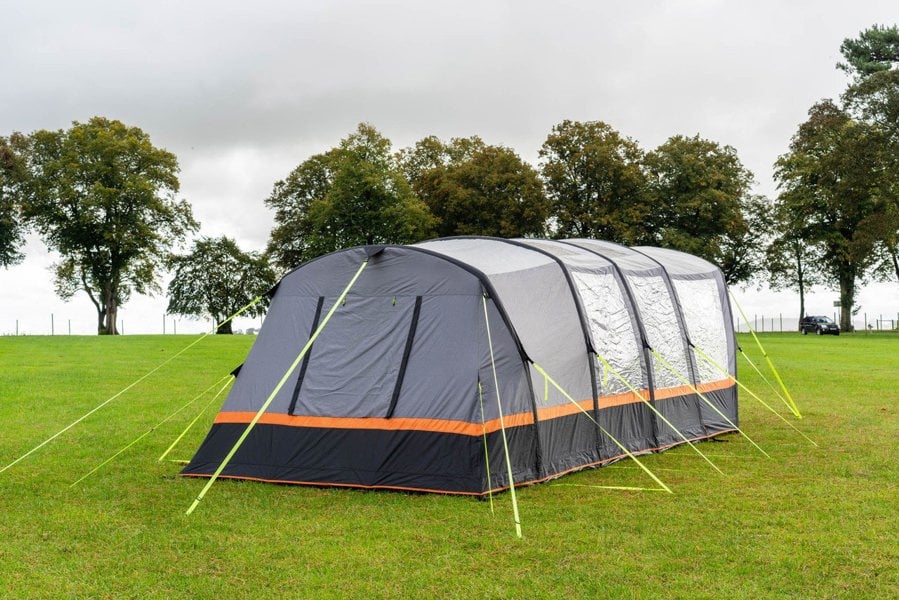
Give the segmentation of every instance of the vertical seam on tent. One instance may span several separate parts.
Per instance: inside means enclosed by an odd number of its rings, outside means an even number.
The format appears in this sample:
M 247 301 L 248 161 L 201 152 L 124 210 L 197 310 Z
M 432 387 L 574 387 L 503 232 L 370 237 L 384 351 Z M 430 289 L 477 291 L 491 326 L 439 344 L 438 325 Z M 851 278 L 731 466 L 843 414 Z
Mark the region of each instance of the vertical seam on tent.
M 304 357 L 292 395 L 287 414 L 294 415 L 295 408 L 298 401 L 298 398 L 311 355 L 312 345 L 309 349 Z M 310 336 L 316 331 L 320 319 L 324 301 L 324 295 L 318 298 L 316 310 L 311 327 Z
M 691 350 L 692 342 L 690 339 L 680 300 L 666 267 L 658 260 L 638 250 L 630 248 L 635 252 L 647 258 L 656 264 L 662 269 L 663 279 L 670 294 L 674 305 L 678 326 L 682 332 L 684 354 L 687 360 L 687 364 L 690 374 L 691 380 L 694 386 L 699 386 L 699 379 L 697 371 L 696 360 Z M 696 398 L 696 410 L 703 432 L 707 434 L 708 430 L 702 416 L 702 409 L 698 395 Z
M 606 260 L 611 264 L 623 291 L 626 300 L 630 305 L 636 320 L 638 329 L 637 333 L 639 337 L 638 341 L 641 345 L 646 372 L 647 386 L 650 396 L 650 402 L 655 402 L 655 385 L 651 355 L 649 351 L 649 345 L 642 318 L 642 314 L 633 296 L 630 285 L 616 261 L 595 249 L 583 247 L 568 240 L 559 240 L 562 244 L 567 244 L 590 252 Z M 658 425 L 657 417 L 650 412 L 649 414 L 655 446 L 659 446 Z
M 393 416 L 402 387 L 407 366 L 410 357 L 419 318 L 422 302 L 422 296 L 417 296 L 415 302 L 409 330 L 406 341 L 399 371 L 396 383 L 385 419 Z

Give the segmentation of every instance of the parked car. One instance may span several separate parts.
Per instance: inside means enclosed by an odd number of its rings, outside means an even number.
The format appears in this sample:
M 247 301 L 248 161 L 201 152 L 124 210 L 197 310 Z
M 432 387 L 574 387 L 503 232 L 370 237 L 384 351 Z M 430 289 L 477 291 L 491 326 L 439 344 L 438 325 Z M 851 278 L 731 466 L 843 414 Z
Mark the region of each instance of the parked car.
M 803 335 L 810 333 L 814 333 L 818 335 L 823 335 L 827 334 L 838 335 L 841 333 L 839 327 L 831 318 L 824 316 L 805 316 L 800 322 L 800 330 Z

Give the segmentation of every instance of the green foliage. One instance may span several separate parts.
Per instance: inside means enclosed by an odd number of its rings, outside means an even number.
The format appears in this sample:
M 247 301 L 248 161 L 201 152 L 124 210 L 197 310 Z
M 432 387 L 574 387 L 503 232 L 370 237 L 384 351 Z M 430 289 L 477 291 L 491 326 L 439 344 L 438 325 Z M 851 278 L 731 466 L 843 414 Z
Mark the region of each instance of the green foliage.
M 774 458 L 765 459 L 738 435 L 699 445 L 727 474 L 722 478 L 685 446 L 639 458 L 673 489 L 675 495 L 602 489 L 590 486 L 647 486 L 648 478 L 629 460 L 518 490 L 524 538 L 515 539 L 509 493 L 495 495 L 493 505 L 462 497 L 289 486 L 219 480 L 190 518 L 183 514 L 206 481 L 178 477 L 179 464 L 156 460 L 196 415 L 203 415 L 169 458 L 186 460 L 201 443 L 220 403 L 207 394 L 165 423 L 159 423 L 244 360 L 253 336 L 210 336 L 164 368 L 0 476 L 0 580 L 9 598 L 240 598 L 244 597 L 389 598 L 420 597 L 535 598 L 895 598 L 899 593 L 899 550 L 894 543 L 897 505 L 899 410 L 895 376 L 899 339 L 894 333 L 816 338 L 794 334 L 763 334 L 763 341 L 805 416 L 794 424 L 821 446 L 814 447 L 742 392 L 740 426 Z M 72 422 L 196 339 L 191 336 L 0 337 L 0 351 L 6 370 L 0 380 L 0 468 Z M 784 406 L 741 359 L 743 382 L 774 406 Z M 68 485 L 147 431 L 149 435 L 74 488 Z M 748 335 L 738 340 L 757 364 L 765 364 Z
M 553 233 L 555 237 L 599 238 L 626 244 L 646 243 L 652 239 L 652 232 L 647 229 L 646 222 L 650 209 L 645 197 L 645 179 L 641 166 L 643 152 L 634 140 L 622 136 L 609 125 L 600 121 L 580 122 L 566 120 L 554 127 L 539 151 L 541 171 L 551 205 L 551 215 L 554 222 Z
M 6 267 L 20 262 L 23 257 L 19 249 L 23 242 L 23 225 L 20 214 L 21 193 L 25 178 L 25 168 L 24 161 L 20 153 L 20 147 L 26 142 L 21 134 L 13 134 L 9 139 L 0 136 L 0 267 Z
M 802 237 L 807 223 L 803 215 L 793 212 L 786 202 L 777 202 L 773 210 L 772 239 L 765 251 L 765 263 L 767 268 L 769 284 L 773 290 L 792 289 L 798 291 L 800 303 L 799 316 L 800 321 L 805 315 L 805 295 L 813 286 L 825 282 L 820 269 L 817 265 L 820 261 L 820 252 L 818 248 Z
M 276 275 L 263 255 L 258 253 L 241 251 L 234 240 L 223 236 L 215 239 L 206 238 L 196 241 L 190 253 L 186 255 L 169 257 L 168 266 L 173 272 L 173 277 L 168 287 L 169 302 L 167 311 L 171 314 L 199 317 L 210 316 L 219 325 L 217 333 L 226 334 L 232 333 L 231 321 L 221 323 L 256 298 L 270 289 L 276 283 Z M 269 298 L 265 297 L 242 314 L 248 316 L 259 316 L 265 313 Z
M 858 281 L 863 279 L 876 259 L 876 243 L 882 220 L 890 209 L 890 201 L 881 194 L 892 175 L 884 172 L 883 165 L 892 160 L 886 153 L 889 147 L 880 128 L 856 121 L 830 101 L 823 101 L 810 108 L 809 118 L 792 138 L 789 152 L 777 159 L 775 176 L 782 191 L 777 201 L 779 212 L 792 215 L 788 233 L 816 248 L 815 263 L 827 283 L 839 286 L 841 299 L 841 328 L 848 329 Z
M 848 63 L 838 65 L 855 78 L 842 97 L 848 110 L 857 119 L 881 130 L 885 136 L 888 147 L 884 153 L 884 162 L 879 172 L 882 179 L 880 193 L 882 200 L 886 205 L 881 219 L 871 225 L 879 231 L 870 231 L 879 261 L 873 272 L 879 278 L 894 278 L 899 282 L 899 27 L 875 26 L 860 33 L 859 38 L 845 40 L 840 50 Z
M 24 214 L 50 247 L 63 257 L 56 269 L 56 290 L 62 298 L 69 298 L 80 289 L 86 292 L 97 309 L 99 333 L 116 334 L 116 309 L 128 299 L 132 291 L 146 293 L 157 290 L 157 268 L 166 258 L 172 246 L 197 227 L 188 202 L 174 199 L 179 185 L 177 160 L 173 154 L 153 146 L 148 135 L 136 127 L 129 127 L 117 120 L 95 117 L 86 123 L 75 122 L 68 131 L 36 131 L 29 136 L 25 157 L 28 180 L 23 199 Z
M 859 33 L 859 38 L 848 38 L 843 41 L 840 51 L 846 62 L 836 65 L 841 69 L 854 76 L 862 78 L 884 71 L 899 68 L 899 28 L 895 25 L 888 27 L 880 25 L 875 25 Z
M 748 280 L 761 266 L 763 258 L 763 236 L 768 229 L 768 206 L 765 200 L 751 195 L 752 175 L 741 163 L 734 148 L 695 136 L 687 137 L 677 135 L 672 137 L 645 157 L 644 162 L 648 180 L 647 193 L 651 207 L 649 226 L 656 244 L 699 256 L 719 266 L 730 284 Z
M 487 145 L 479 137 L 455 138 L 447 145 L 432 136 L 418 142 L 415 147 L 402 151 L 400 157 L 403 170 L 417 195 L 423 200 L 437 219 L 437 232 L 438 236 L 473 235 L 493 236 L 507 238 L 543 235 L 549 213 L 549 206 L 537 173 L 510 148 Z
M 275 210 L 275 227 L 272 231 L 268 249 L 276 264 L 286 270 L 318 255 L 352 246 L 388 243 L 411 243 L 432 236 L 434 220 L 427 207 L 415 196 L 390 152 L 391 143 L 370 125 L 360 124 L 356 132 L 341 141 L 338 147 L 304 161 L 285 180 L 277 182 L 266 204 Z

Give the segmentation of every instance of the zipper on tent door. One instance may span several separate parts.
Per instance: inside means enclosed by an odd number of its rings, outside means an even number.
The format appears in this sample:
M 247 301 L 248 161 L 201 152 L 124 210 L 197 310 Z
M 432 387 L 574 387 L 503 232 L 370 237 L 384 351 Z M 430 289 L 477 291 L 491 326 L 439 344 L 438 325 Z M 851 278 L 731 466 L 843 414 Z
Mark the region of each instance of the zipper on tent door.
M 293 415 L 310 358 L 313 349 L 311 345 L 303 359 L 295 386 L 292 395 L 287 414 Z M 310 338 L 317 330 L 321 316 L 324 300 L 325 299 L 322 295 L 318 300 L 315 313 L 309 335 Z
M 422 296 L 417 296 L 415 302 L 409 330 L 396 383 L 385 418 L 391 418 L 395 410 L 396 406 L 402 387 L 407 366 L 411 353 L 421 309 L 422 300 Z

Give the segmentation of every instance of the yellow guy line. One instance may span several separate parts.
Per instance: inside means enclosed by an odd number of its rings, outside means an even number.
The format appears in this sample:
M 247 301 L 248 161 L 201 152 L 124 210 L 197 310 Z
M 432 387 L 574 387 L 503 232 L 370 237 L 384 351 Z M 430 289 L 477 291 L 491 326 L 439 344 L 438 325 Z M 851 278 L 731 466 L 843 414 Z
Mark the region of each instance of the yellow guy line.
M 131 442 L 123 447 L 77 480 L 69 485 L 73 487 L 115 459 L 165 423 L 176 416 L 181 412 L 224 380 L 233 376 L 228 374 L 197 395 L 161 421 L 146 431 Z M 224 385 L 227 386 L 229 382 L 227 380 Z
M 482 296 L 488 343 L 489 347 L 492 371 L 493 375 L 503 443 L 511 496 L 513 508 L 513 514 L 516 530 L 516 534 L 518 538 L 522 538 L 521 524 L 517 501 L 508 445 L 501 402 L 500 392 L 497 373 L 495 363 L 487 306 L 486 295 Z
M 602 355 L 596 354 L 597 359 L 603 364 L 604 370 L 607 369 L 646 405 L 652 411 L 666 424 L 677 433 L 680 438 L 689 445 L 692 449 L 715 469 L 719 474 L 725 474 L 703 453 L 659 411 L 637 390 L 605 359 Z
M 309 350 L 313 343 L 337 309 L 343 302 L 347 294 L 368 264 L 368 259 L 365 259 L 347 286 L 335 302 L 319 326 L 309 339 L 294 361 L 282 377 L 274 389 L 255 415 L 242 434 L 187 511 L 187 516 L 192 513 L 236 453 L 249 434 L 303 358 Z
M 218 398 L 231 382 L 231 380 L 225 382 L 221 389 L 206 403 L 195 417 L 157 460 L 158 463 L 164 460 L 196 423 L 206 411 L 211 404 Z
M 798 433 L 813 445 L 818 447 L 818 444 L 811 439 L 772 407 L 741 382 L 734 377 L 729 371 L 715 361 L 700 348 L 694 345 L 693 348 L 704 360 L 720 371 L 742 389 L 749 394 L 765 407 Z
M 766 452 L 747 435 L 722 412 L 703 394 L 688 380 L 680 373 L 654 349 L 650 349 L 653 355 L 670 371 L 682 382 L 690 388 L 695 393 L 732 427 L 742 435 L 765 456 L 770 459 L 772 457 Z
M 749 355 L 740 348 L 739 349 L 740 354 L 753 369 L 769 387 L 773 392 L 784 404 L 791 413 L 793 412 L 788 402 L 780 392 L 749 356 Z
M 551 384 L 581 411 L 585 415 L 630 458 L 660 486 L 662 490 L 673 494 L 670 488 L 666 485 L 650 470 L 632 453 L 612 435 L 567 393 L 548 373 L 535 363 L 533 363 L 534 368 L 543 375 L 546 379 Z
M 797 418 L 801 419 L 802 417 L 797 406 L 774 365 L 761 343 L 744 312 L 734 296 L 728 288 L 730 296 L 741 315 L 749 330 L 752 336 L 756 342 L 762 354 L 765 358 L 771 370 L 786 396 L 789 401 L 791 411 Z
M 478 384 L 478 392 L 482 421 L 483 438 L 485 454 L 485 460 L 487 480 L 488 493 L 491 515 L 495 515 L 494 508 L 489 458 L 489 453 L 487 441 L 487 435 L 485 421 L 485 417 L 483 401 L 482 385 L 479 379 Z
M 7 465 L 0 469 L 0 474 L 49 443 L 105 406 L 171 362 L 211 334 L 213 332 L 207 332 L 154 368 L 123 389 L 65 427 Z M 259 296 L 221 323 L 220 326 L 231 320 L 260 301 L 263 296 Z

